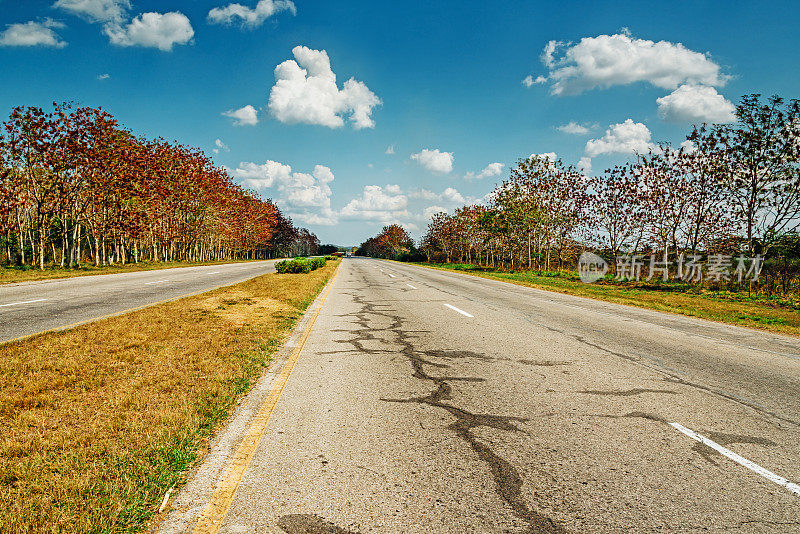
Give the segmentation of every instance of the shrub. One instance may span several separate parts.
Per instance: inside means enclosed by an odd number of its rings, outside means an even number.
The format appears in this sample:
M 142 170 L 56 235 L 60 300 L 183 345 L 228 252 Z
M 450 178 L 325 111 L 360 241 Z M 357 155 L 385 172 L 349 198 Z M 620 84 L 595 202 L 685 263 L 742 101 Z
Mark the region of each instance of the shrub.
M 276 263 L 275 267 L 278 273 L 307 273 L 313 270 L 311 263 L 307 259 L 298 259 L 284 260 Z
M 325 266 L 327 259 L 326 257 L 315 257 L 310 259 L 310 262 L 312 270 L 319 268 L 321 268 Z

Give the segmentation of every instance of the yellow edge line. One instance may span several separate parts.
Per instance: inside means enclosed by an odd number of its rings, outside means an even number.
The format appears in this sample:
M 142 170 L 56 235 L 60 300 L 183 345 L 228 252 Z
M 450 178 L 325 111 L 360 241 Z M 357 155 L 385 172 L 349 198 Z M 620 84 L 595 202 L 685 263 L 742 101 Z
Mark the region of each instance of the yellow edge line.
M 247 431 L 228 468 L 207 506 L 198 519 L 193 530 L 193 534 L 217 534 L 232 504 L 234 497 L 242 478 L 254 455 L 258 445 L 269 422 L 271 416 L 292 371 L 320 313 L 325 302 L 332 289 L 334 280 L 338 273 L 340 264 L 329 281 L 327 290 L 322 297 L 320 304 L 310 321 L 300 341 L 291 354 L 265 400 Z

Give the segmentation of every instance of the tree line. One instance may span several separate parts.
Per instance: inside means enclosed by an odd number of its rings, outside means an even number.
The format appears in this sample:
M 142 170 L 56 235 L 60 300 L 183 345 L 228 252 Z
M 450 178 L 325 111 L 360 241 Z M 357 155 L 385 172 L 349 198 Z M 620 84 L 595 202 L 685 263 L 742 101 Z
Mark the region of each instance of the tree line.
M 164 140 L 138 137 L 104 110 L 57 103 L 50 112 L 37 107 L 16 107 L 0 130 L 0 244 L 3 248 L 1 261 L 7 265 L 34 265 L 42 269 L 50 263 L 69 269 L 87 263 L 99 265 L 145 261 L 202 261 L 232 259 L 253 259 L 315 253 L 320 241 L 306 229 L 296 227 L 273 203 L 234 183 L 225 170 L 216 166 L 202 151 Z
M 418 247 L 428 262 L 457 262 L 512 269 L 558 270 L 575 266 L 579 255 L 586 250 L 596 250 L 615 268 L 621 257 L 633 254 L 654 255 L 665 261 L 680 255 L 715 254 L 761 256 L 769 259 L 781 276 L 800 276 L 800 102 L 774 96 L 762 102 L 760 95 L 745 95 L 736 107 L 737 122 L 727 125 L 705 125 L 693 127 L 685 142 L 676 147 L 664 143 L 596 176 L 588 176 L 571 165 L 536 156 L 519 160 L 507 179 L 495 188 L 486 204 L 459 207 L 453 214 L 435 213 Z M 368 255 L 391 256 L 393 248 L 384 232 L 361 246 Z

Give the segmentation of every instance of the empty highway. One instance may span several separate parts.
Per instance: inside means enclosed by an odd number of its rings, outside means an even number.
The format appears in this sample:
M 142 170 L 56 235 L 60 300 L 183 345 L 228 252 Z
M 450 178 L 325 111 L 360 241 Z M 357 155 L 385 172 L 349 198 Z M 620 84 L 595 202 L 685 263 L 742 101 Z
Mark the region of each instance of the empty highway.
M 287 348 L 213 444 L 210 454 L 175 500 L 158 532 L 364 533 L 369 532 L 800 532 L 800 341 L 794 338 L 532 289 L 484 279 L 384 261 L 355 258 L 344 261 L 305 343 L 293 337 L 295 365 Z
M 0 285 L 0 342 L 5 341 L 51 329 L 60 328 L 189 294 L 201 293 L 219 286 L 232 284 L 274 271 L 275 260 L 144 271 L 105 275 L 98 275 Z

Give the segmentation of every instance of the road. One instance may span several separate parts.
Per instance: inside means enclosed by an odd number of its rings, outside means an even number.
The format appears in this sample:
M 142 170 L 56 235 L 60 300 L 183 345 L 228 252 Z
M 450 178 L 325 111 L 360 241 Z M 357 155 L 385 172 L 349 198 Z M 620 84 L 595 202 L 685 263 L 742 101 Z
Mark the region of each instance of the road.
M 51 329 L 64 327 L 185 295 L 199 293 L 219 286 L 237 283 L 274 270 L 275 260 L 144 271 L 117 274 L 88 276 L 0 285 L 0 342 L 5 341 Z
M 330 533 L 561 532 L 800 532 L 800 401 L 800 340 L 701 320 L 552 293 L 474 277 L 384 261 L 356 258 L 345 260 L 305 344 L 296 341 L 298 359 L 281 393 L 279 367 L 267 374 L 211 448 L 210 454 L 175 500 L 158 532 L 222 532 Z M 280 393 L 268 422 L 256 416 L 258 405 Z M 233 462 L 250 438 L 253 453 Z

